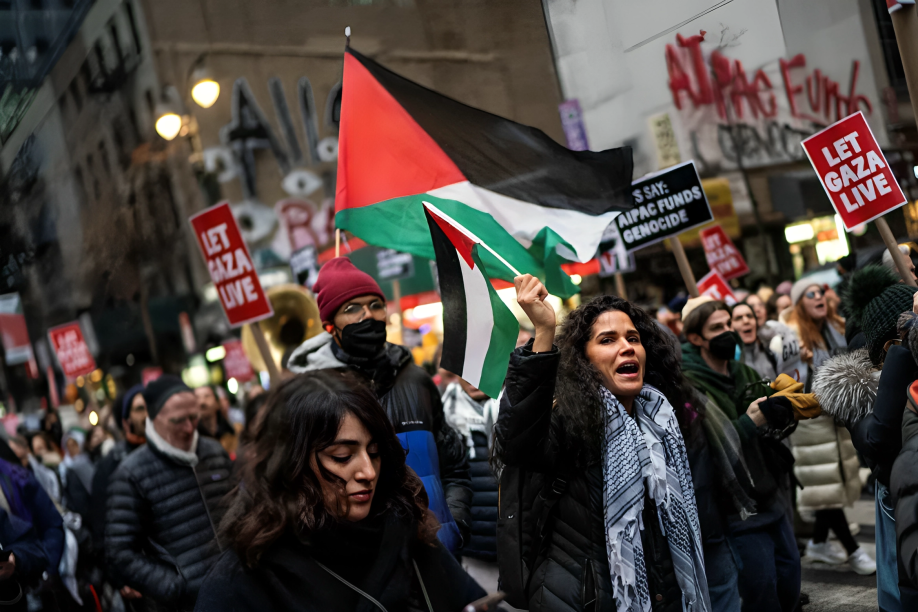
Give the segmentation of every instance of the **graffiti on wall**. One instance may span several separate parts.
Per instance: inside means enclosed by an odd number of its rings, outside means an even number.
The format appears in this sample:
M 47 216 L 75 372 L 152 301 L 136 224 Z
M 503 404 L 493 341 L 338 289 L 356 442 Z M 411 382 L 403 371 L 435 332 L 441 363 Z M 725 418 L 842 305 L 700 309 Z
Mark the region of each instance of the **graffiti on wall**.
M 675 44 L 666 44 L 665 53 L 669 90 L 696 159 L 702 171 L 719 171 L 725 167 L 734 168 L 740 160 L 747 167 L 804 159 L 800 141 L 823 127 L 859 110 L 869 117 L 873 114 L 873 103 L 859 90 L 860 62 L 853 59 L 847 83 L 835 80 L 818 68 L 809 67 L 803 53 L 750 71 L 740 60 L 728 58 L 723 45 L 705 54 L 703 47 L 707 33 L 702 30 L 697 36 L 676 35 Z

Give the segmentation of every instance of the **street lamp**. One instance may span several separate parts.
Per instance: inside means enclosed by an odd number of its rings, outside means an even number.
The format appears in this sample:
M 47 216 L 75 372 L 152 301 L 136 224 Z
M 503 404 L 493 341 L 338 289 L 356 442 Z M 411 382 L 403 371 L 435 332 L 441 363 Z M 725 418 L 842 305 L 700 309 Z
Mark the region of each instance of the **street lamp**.
M 155 131 L 164 139 L 170 141 L 174 139 L 180 132 L 182 125 L 182 117 L 172 110 L 162 109 L 158 108 L 156 113 L 157 117 L 155 124 Z
M 191 80 L 193 84 L 191 91 L 192 99 L 202 108 L 209 108 L 215 103 L 219 96 L 220 92 L 220 86 L 213 78 L 208 69 L 204 67 L 196 68 L 192 76 Z

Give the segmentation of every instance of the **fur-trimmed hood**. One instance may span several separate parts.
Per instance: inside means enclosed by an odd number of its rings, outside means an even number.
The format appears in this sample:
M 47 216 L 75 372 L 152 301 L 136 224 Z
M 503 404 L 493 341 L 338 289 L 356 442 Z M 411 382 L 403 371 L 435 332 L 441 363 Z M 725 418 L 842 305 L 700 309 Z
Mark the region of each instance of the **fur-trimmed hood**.
M 878 389 L 880 370 L 874 367 L 866 349 L 860 349 L 830 358 L 816 372 L 812 388 L 824 412 L 849 425 L 855 423 L 872 412 Z

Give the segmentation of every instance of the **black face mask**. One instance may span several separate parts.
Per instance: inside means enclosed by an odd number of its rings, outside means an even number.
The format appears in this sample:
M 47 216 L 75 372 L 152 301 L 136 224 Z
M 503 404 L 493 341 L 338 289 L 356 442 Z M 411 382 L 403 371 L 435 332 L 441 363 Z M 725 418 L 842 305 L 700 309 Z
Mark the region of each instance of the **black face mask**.
M 340 346 L 347 354 L 353 357 L 367 359 L 377 357 L 383 350 L 386 339 L 386 322 L 369 318 L 359 322 L 347 325 L 340 331 Z
M 735 333 L 731 331 L 725 331 L 709 341 L 709 350 L 712 355 L 718 359 L 725 360 L 734 360 L 737 343 L 737 338 Z

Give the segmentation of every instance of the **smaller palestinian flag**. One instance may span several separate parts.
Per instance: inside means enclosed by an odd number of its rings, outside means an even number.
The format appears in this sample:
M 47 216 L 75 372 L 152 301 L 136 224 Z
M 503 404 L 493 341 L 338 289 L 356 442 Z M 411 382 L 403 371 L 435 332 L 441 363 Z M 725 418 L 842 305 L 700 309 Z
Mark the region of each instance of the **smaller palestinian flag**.
M 505 379 L 511 354 L 514 349 L 519 331 L 517 319 L 497 294 L 484 270 L 480 252 L 487 252 L 507 267 L 509 273 L 518 274 L 514 268 L 473 234 L 430 203 L 423 203 L 436 257 L 443 311 L 444 338 L 440 367 L 460 376 L 492 398 L 498 397 Z

